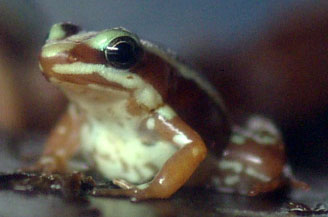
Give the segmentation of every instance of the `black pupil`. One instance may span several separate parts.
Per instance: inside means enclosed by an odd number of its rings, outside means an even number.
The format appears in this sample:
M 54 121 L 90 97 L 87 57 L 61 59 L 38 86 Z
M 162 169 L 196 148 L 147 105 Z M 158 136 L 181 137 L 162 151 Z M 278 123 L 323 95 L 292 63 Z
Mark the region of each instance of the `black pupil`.
M 115 42 L 110 44 L 106 49 L 105 52 L 105 56 L 109 64 L 117 68 L 126 69 L 132 67 L 137 62 L 139 54 L 137 44 L 132 38 L 122 37 L 123 38 L 118 38 Z
M 121 42 L 114 47 L 113 52 L 110 53 L 110 59 L 119 63 L 127 63 L 133 61 L 134 57 L 134 50 L 130 43 L 125 42 Z

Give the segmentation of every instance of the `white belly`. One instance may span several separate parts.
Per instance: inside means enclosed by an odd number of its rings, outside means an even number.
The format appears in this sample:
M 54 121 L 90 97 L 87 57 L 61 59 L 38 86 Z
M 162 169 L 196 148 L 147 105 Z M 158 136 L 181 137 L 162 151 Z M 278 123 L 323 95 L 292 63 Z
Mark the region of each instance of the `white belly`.
M 82 126 L 81 135 L 81 149 L 83 154 L 95 168 L 98 171 L 105 177 L 109 179 L 120 178 L 124 179 L 132 183 L 139 184 L 144 183 L 151 180 L 162 167 L 163 165 L 177 150 L 175 146 L 165 141 L 158 140 L 154 141 L 150 144 L 144 144 L 141 140 L 141 135 L 138 135 L 136 127 L 124 126 L 108 122 L 98 120 L 94 120 L 87 123 Z M 128 123 L 122 123 L 126 125 Z

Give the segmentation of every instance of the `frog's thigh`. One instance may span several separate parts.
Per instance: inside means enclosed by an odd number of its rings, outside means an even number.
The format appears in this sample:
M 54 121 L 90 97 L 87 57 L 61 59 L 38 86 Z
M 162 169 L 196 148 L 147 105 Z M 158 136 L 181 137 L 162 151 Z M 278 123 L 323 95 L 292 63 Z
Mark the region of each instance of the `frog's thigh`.
M 216 164 L 217 172 L 212 178 L 212 183 L 219 191 L 232 192 L 237 192 L 241 194 L 255 195 L 259 193 L 271 191 L 287 183 L 283 173 L 285 165 L 285 155 L 282 140 L 278 138 L 270 141 L 260 140 L 260 138 L 251 137 L 255 135 L 253 131 L 246 130 L 242 133 L 238 132 L 233 132 L 229 144 L 224 151 L 221 159 Z

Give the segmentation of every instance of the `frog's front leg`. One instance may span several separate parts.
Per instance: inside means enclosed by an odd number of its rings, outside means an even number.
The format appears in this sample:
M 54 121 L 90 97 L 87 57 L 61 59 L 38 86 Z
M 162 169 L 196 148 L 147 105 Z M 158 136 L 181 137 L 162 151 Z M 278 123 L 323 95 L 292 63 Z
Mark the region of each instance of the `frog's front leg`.
M 79 141 L 80 129 L 82 118 L 78 115 L 76 110 L 71 106 L 68 111 L 64 113 L 54 128 L 51 132 L 45 144 L 45 148 L 39 160 L 33 165 L 30 167 L 22 169 L 28 171 L 57 172 L 64 172 L 66 169 L 67 163 L 71 157 L 75 154 L 79 146 Z
M 124 196 L 129 197 L 134 200 L 142 200 L 152 198 L 168 198 L 180 188 L 186 182 L 206 156 L 207 152 L 206 146 L 200 136 L 193 130 L 182 120 L 177 116 L 174 113 L 170 108 L 166 106 L 157 110 L 146 120 L 149 129 L 155 130 L 160 139 L 171 143 L 177 147 L 178 151 L 169 158 L 151 182 L 144 184 L 135 186 L 123 180 L 117 179 L 113 182 L 124 189 L 101 189 L 93 191 L 93 195 L 98 196 Z

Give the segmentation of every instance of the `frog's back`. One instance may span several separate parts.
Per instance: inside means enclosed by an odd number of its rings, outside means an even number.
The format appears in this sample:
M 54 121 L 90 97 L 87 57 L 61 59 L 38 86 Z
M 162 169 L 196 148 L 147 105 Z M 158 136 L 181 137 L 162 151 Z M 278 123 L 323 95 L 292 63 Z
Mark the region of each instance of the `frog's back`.
M 142 70 L 146 72 L 145 78 L 155 86 L 162 96 L 164 101 L 172 107 L 182 119 L 190 125 L 195 131 L 199 133 L 209 148 L 216 153 L 221 153 L 223 147 L 227 144 L 230 134 L 230 125 L 225 107 L 220 95 L 206 79 L 200 74 L 181 62 L 175 57 L 166 51 L 146 41 L 142 41 L 145 52 L 144 60 L 152 64 L 153 67 L 141 64 L 141 66 L 136 68 L 136 70 Z M 151 73 L 147 73 L 148 70 L 155 70 Z M 157 83 L 160 79 L 161 83 Z

